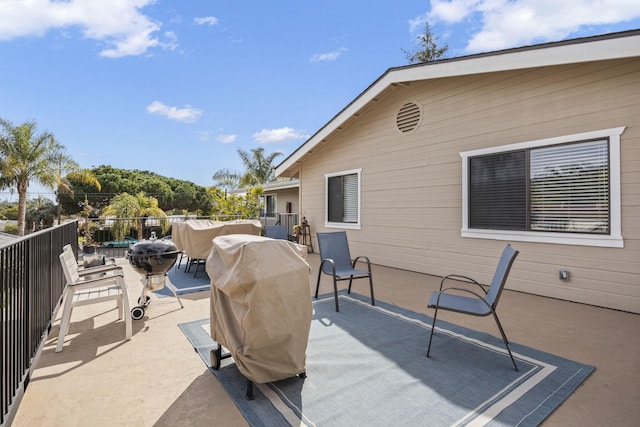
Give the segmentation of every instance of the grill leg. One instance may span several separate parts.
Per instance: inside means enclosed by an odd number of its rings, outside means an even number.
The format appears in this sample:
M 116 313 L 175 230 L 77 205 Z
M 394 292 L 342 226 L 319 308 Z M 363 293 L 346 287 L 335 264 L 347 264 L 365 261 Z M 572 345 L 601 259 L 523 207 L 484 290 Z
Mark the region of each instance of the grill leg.
M 254 400 L 253 386 L 253 382 L 251 380 L 247 379 L 247 386 L 246 399 L 249 400 Z

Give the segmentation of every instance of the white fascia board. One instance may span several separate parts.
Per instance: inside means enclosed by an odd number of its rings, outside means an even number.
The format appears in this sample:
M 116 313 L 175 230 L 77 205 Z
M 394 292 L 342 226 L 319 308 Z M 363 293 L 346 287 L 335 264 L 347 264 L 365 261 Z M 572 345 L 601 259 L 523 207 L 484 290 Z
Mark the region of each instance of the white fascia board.
M 299 180 L 295 179 L 290 181 L 274 182 L 262 185 L 263 192 L 280 190 L 294 188 L 299 188 Z
M 565 44 L 561 42 L 549 46 L 543 45 L 507 50 L 503 52 L 495 52 L 445 60 L 420 65 L 389 69 L 375 82 L 351 103 L 279 165 L 274 172 L 277 176 L 289 169 L 305 155 L 339 128 L 349 118 L 374 99 L 390 85 L 406 82 L 522 69 L 625 58 L 640 56 L 640 34 L 630 36 L 606 38 L 590 41 L 588 37 L 583 41 L 570 41 Z
M 398 70 L 393 82 L 404 82 L 496 72 L 548 66 L 553 66 L 640 56 L 640 35 L 617 38 L 555 46 L 516 50 L 469 57 L 457 60 L 453 57 L 450 61 L 436 62 L 425 66 Z

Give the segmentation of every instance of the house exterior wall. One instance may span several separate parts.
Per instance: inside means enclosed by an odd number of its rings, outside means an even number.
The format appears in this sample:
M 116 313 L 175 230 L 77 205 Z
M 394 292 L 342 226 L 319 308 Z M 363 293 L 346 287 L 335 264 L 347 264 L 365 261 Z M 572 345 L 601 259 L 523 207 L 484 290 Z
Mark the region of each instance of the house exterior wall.
M 296 215 L 299 211 L 299 187 L 289 188 L 275 190 L 265 191 L 262 196 L 272 195 L 276 195 L 276 212 L 279 214 L 283 214 L 287 213 L 286 206 L 287 202 L 291 202 L 291 213 Z M 277 222 L 278 218 L 265 218 L 265 225 L 273 225 Z
M 352 256 L 367 255 L 377 264 L 436 275 L 455 273 L 469 275 L 485 283 L 489 283 L 505 241 L 461 237 L 462 213 L 462 171 L 460 152 L 624 126 L 625 130 L 621 137 L 621 222 L 624 248 L 614 248 L 510 241 L 519 252 L 506 288 L 557 298 L 640 313 L 640 60 L 636 58 L 492 73 L 419 81 L 397 86 L 360 114 L 349 119 L 345 125 L 300 165 L 301 212 L 314 226 L 312 233 L 335 230 L 325 228 L 325 174 L 361 168 L 361 230 L 347 230 Z M 416 131 L 403 134 L 396 128 L 396 113 L 406 102 L 417 102 L 422 108 L 422 120 Z M 559 269 L 570 270 L 570 281 L 560 281 Z
M 295 188 L 281 189 L 274 192 L 269 192 L 264 194 L 277 194 L 277 213 L 286 213 L 286 203 L 289 202 L 292 204 L 291 213 L 297 213 L 299 206 L 299 191 L 297 187 Z

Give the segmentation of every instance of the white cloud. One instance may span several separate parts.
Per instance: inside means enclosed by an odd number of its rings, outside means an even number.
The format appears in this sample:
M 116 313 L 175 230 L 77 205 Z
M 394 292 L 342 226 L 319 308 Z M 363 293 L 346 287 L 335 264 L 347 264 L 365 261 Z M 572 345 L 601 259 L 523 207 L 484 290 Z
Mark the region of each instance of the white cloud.
M 238 135 L 234 134 L 231 134 L 227 135 L 218 135 L 216 138 L 217 141 L 222 143 L 227 144 L 232 143 L 237 139 Z
M 199 25 L 203 25 L 205 24 L 211 26 L 217 25 L 219 22 L 218 18 L 211 16 L 207 16 L 209 17 L 198 17 L 194 18 L 194 22 Z
M 310 59 L 310 62 L 314 62 L 333 61 L 337 59 L 340 55 L 348 50 L 346 47 L 342 47 L 332 52 L 313 55 Z
M 603 0 L 599 1 L 587 0 L 456 0 L 450 1 L 440 0 L 432 0 L 430 13 L 409 22 L 412 30 L 419 24 L 428 21 L 432 23 L 440 21 L 450 24 L 461 23 L 471 18 L 478 19 L 483 27 L 471 37 L 465 49 L 469 52 L 489 51 L 540 42 L 558 40 L 565 38 L 587 26 L 613 24 L 620 23 L 640 17 L 640 3 L 636 0 Z
M 253 139 L 260 144 L 278 143 L 282 143 L 293 140 L 305 139 L 309 137 L 302 132 L 288 127 L 277 129 L 264 129 L 252 135 Z
M 155 101 L 146 107 L 149 114 L 153 114 L 162 116 L 168 119 L 186 123 L 192 123 L 198 120 L 198 118 L 202 115 L 202 111 L 187 105 L 183 108 L 170 107 L 158 101 Z
M 176 45 L 174 33 L 164 34 L 170 39 L 166 43 L 154 36 L 161 29 L 161 24 L 152 20 L 141 12 L 142 8 L 154 2 L 154 0 L 82 0 L 64 1 L 42 0 L 19 1 L 13 0 L 0 0 L 0 40 L 10 40 L 17 37 L 32 36 L 42 36 L 52 29 L 63 30 L 70 27 L 79 27 L 84 37 L 99 41 L 107 46 L 100 52 L 101 56 L 112 58 L 143 54 L 149 49 L 155 47 L 174 49 Z

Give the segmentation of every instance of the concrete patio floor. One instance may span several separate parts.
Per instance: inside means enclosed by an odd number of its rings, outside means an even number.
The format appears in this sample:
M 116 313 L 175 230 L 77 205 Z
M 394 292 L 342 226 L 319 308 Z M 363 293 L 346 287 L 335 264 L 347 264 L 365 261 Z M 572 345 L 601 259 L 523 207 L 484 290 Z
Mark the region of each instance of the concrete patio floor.
M 245 420 L 214 376 L 210 373 L 178 327 L 178 323 L 209 317 L 209 292 L 181 295 L 184 306 L 182 310 L 174 298 L 158 298 L 154 295 L 144 318 L 133 322 L 132 341 L 124 341 L 124 323 L 117 320 L 117 312 L 110 302 L 75 308 L 63 352 L 54 353 L 61 313 L 57 316 L 12 425 L 17 427 L 58 426 L 246 426 Z M 497 310 L 509 340 L 597 367 L 596 371 L 545 421 L 544 426 L 631 426 L 640 424 L 640 315 L 550 299 L 506 290 Z M 432 316 L 432 310 L 426 308 L 427 296 L 440 285 L 438 277 L 389 268 L 374 266 L 374 285 L 377 299 Z M 477 318 L 442 311 L 440 319 L 499 336 L 496 326 L 491 318 Z M 139 276 L 123 258 L 117 261 L 124 266 L 132 307 L 142 291 Z M 318 254 L 310 254 L 308 260 L 313 268 L 308 284 L 314 291 L 319 259 Z M 353 291 L 368 295 L 368 281 L 354 281 Z M 330 279 L 325 275 L 321 285 L 321 294 L 331 291 Z

